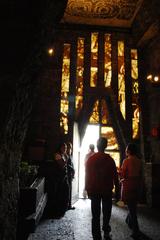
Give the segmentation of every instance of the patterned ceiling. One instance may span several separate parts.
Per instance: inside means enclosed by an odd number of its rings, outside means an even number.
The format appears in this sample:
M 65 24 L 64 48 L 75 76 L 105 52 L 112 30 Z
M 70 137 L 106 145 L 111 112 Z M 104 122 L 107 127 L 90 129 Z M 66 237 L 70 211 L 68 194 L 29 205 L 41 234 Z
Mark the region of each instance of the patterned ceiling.
M 62 22 L 76 24 L 82 24 L 99 25 L 113 27 L 131 27 L 132 22 L 135 16 L 141 5 L 143 0 L 68 0 L 67 8 L 66 9 Z

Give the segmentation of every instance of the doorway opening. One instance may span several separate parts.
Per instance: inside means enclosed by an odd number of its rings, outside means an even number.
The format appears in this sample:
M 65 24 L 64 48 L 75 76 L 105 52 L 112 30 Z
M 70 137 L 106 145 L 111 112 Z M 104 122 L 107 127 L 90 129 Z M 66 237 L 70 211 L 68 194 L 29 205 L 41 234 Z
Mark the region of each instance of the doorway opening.
M 84 162 L 85 156 L 88 152 L 89 146 L 89 144 L 94 144 L 95 146 L 95 151 L 97 151 L 96 147 L 97 141 L 100 135 L 100 126 L 98 124 L 94 125 L 93 124 L 89 124 L 86 129 L 84 137 L 82 141 L 82 143 L 80 149 L 80 157 L 79 174 L 79 198 L 83 198 L 84 185 L 85 181 L 85 169 Z

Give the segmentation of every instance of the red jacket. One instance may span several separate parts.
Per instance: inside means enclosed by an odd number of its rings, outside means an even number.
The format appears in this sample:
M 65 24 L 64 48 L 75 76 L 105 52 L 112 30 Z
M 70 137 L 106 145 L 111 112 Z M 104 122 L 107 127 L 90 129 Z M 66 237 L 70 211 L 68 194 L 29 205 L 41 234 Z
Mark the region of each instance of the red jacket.
M 115 184 L 116 190 L 116 191 L 119 190 L 119 184 L 117 171 L 115 163 L 113 159 L 107 154 L 101 152 L 97 152 L 87 160 L 86 165 L 86 169 L 85 188 L 89 194 L 87 195 L 94 194 L 105 194 L 107 195 L 112 193 L 112 190 Z
M 121 185 L 122 183 L 121 192 L 121 198 L 124 202 L 131 201 L 138 201 L 140 194 L 142 183 L 142 165 L 141 160 L 136 157 L 137 156 L 130 156 L 124 160 L 121 169 Z

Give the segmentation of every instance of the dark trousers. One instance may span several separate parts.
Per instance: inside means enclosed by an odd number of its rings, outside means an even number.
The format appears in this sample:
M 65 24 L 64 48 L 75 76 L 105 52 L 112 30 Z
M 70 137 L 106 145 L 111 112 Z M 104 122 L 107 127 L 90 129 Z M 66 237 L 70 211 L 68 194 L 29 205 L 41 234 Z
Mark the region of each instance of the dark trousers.
M 133 233 L 137 233 L 139 230 L 139 228 L 137 218 L 137 203 L 135 202 L 131 202 L 133 201 L 127 203 L 128 210 L 128 214 L 126 220 L 126 221 L 131 229 L 132 229 Z
M 69 208 L 72 207 L 72 179 L 68 179 L 69 187 L 69 199 L 68 206 Z
M 103 224 L 102 228 L 104 232 L 104 234 L 108 234 L 111 230 L 111 228 L 109 224 L 111 216 L 112 204 L 112 196 L 95 195 L 91 195 L 90 197 L 91 201 L 92 223 L 92 235 L 94 240 L 101 240 L 101 228 L 100 223 L 101 207 L 102 205 L 103 220 Z

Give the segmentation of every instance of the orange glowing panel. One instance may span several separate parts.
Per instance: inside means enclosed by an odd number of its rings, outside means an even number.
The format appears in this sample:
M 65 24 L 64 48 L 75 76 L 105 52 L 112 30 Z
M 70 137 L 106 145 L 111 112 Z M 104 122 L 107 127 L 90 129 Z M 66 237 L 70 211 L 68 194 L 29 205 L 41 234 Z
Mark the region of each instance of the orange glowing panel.
M 77 63 L 76 80 L 76 97 L 75 102 L 76 114 L 77 116 L 82 108 L 83 104 L 83 92 L 84 76 L 83 77 L 84 69 L 84 38 L 78 38 L 77 49 Z
M 111 53 L 112 49 L 111 42 L 111 34 L 105 34 L 104 39 L 104 83 L 105 87 L 110 87 L 111 83 L 112 74 Z
M 122 41 L 118 41 L 118 101 L 120 108 L 122 114 L 125 119 L 126 115 L 126 111 L 125 108 L 126 104 L 125 99 L 125 69 L 124 52 L 124 42 Z
M 68 120 L 69 104 L 68 95 L 69 91 L 70 75 L 70 51 L 71 47 L 70 44 L 64 44 L 63 61 L 62 68 L 62 72 L 61 89 L 61 95 L 60 112 L 60 126 L 63 131 L 64 134 L 67 134 L 68 132 Z
M 103 124 L 107 124 L 108 122 L 108 111 L 106 103 L 106 101 L 102 99 L 101 102 L 101 123 Z
M 133 89 L 133 94 L 138 94 L 139 90 L 138 92 L 138 58 L 137 49 L 131 49 L 131 75 L 133 88 L 132 91 Z
M 91 33 L 91 70 L 90 85 L 91 87 L 95 87 L 97 86 L 98 70 L 98 33 Z
M 138 54 L 137 49 L 131 49 L 131 70 L 132 88 L 132 112 L 133 110 L 132 119 L 132 135 L 133 139 L 138 139 L 139 137 L 139 103 L 138 98 L 139 90 L 138 73 Z
M 99 115 L 99 101 L 97 100 L 94 105 L 92 113 L 90 117 L 89 122 L 90 123 L 94 124 L 99 123 L 99 118 L 100 120 Z

